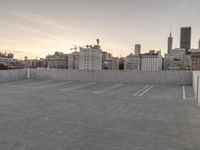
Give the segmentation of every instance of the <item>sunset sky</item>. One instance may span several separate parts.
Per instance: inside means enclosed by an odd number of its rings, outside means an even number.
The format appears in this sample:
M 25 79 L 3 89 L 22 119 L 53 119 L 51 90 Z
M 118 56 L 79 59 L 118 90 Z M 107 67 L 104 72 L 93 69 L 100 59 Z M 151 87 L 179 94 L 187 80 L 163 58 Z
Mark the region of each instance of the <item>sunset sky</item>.
M 61 51 L 67 53 L 71 53 L 70 48 L 74 47 L 74 45 L 81 46 L 95 44 L 98 37 L 103 50 L 113 53 L 114 56 L 125 56 L 130 53 L 131 53 L 134 48 L 134 44 L 138 43 L 142 45 L 142 52 L 145 52 L 151 49 L 162 50 L 162 54 L 167 51 L 167 38 L 169 35 L 171 25 L 174 39 L 174 47 L 179 47 L 180 27 L 185 26 L 192 26 L 192 47 L 197 48 L 197 44 L 200 37 L 200 0 L 0 0 L 0 47 L 1 51 L 13 52 L 16 58 L 24 58 L 24 56 L 28 56 L 29 58 L 44 57 L 48 54 L 52 54 L 56 51 Z

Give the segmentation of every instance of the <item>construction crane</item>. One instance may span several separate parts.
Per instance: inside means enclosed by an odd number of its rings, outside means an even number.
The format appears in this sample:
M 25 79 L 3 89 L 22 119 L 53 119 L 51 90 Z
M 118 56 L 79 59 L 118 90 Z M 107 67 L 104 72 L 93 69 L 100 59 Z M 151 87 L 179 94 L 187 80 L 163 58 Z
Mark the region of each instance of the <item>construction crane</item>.
M 75 44 L 75 47 L 70 49 L 71 50 L 75 50 L 76 53 L 77 49 L 84 48 L 92 47 L 92 45 L 89 45 L 77 47 Z M 98 46 L 100 44 L 100 40 L 98 39 L 96 41 Z
M 76 44 L 75 47 L 70 49 L 71 50 L 75 50 L 76 53 L 77 48 Z
M 89 45 L 77 47 L 75 44 L 75 47 L 70 49 L 71 50 L 75 50 L 76 53 L 77 49 L 84 48 L 88 48 L 89 46 Z

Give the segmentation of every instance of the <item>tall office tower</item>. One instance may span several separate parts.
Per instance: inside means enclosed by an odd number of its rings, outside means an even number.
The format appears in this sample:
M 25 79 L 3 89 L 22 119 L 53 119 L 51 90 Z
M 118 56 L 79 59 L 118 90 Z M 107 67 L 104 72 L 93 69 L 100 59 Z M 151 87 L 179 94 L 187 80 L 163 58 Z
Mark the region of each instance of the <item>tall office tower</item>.
M 171 32 L 170 35 L 168 38 L 168 54 L 170 55 L 172 51 L 173 42 L 173 38 Z
M 182 27 L 181 30 L 180 44 L 180 48 L 184 48 L 186 51 L 187 54 L 188 52 L 188 51 L 191 47 L 191 27 Z
M 141 49 L 141 45 L 139 44 L 135 44 L 135 54 L 138 55 L 140 54 Z

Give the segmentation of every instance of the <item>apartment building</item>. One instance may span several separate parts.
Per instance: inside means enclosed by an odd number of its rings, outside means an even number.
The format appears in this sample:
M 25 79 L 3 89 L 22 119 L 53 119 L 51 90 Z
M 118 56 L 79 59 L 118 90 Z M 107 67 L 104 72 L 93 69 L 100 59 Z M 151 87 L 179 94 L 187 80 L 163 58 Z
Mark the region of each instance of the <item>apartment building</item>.
M 88 46 L 85 48 L 80 48 L 79 61 L 79 70 L 102 70 L 102 51 L 99 45 L 98 44 L 93 46 Z
M 141 54 L 140 53 L 141 65 L 141 70 L 144 71 L 155 71 L 162 70 L 162 58 L 161 51 L 154 52 L 156 51 L 154 50 L 150 50 L 149 53 Z

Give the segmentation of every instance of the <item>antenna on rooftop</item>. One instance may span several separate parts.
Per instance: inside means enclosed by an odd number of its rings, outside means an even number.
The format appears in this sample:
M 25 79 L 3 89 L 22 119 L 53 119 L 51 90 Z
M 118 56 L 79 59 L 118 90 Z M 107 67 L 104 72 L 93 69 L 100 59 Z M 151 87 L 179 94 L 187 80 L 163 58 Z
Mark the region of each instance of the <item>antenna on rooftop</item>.
M 170 24 L 170 38 L 172 35 L 172 26 Z

